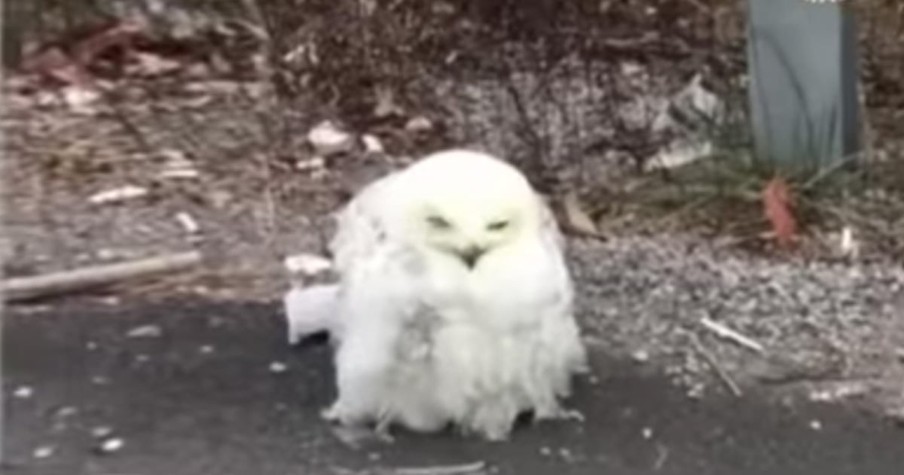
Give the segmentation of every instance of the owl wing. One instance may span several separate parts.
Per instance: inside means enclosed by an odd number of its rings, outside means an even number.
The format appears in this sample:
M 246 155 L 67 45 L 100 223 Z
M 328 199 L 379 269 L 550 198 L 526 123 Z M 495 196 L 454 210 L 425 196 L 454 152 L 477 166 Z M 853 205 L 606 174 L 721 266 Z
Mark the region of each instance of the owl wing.
M 587 354 L 574 313 L 574 293 L 573 282 L 565 261 L 565 253 L 566 241 L 550 208 L 544 205 L 542 211 L 543 223 L 540 230 L 543 256 L 542 260 L 546 262 L 547 286 L 544 292 L 550 298 L 542 298 L 537 308 L 540 323 L 533 355 L 534 380 L 537 391 L 534 395 L 539 417 L 555 417 L 562 412 L 549 396 L 567 396 L 570 392 L 572 375 L 588 371 Z

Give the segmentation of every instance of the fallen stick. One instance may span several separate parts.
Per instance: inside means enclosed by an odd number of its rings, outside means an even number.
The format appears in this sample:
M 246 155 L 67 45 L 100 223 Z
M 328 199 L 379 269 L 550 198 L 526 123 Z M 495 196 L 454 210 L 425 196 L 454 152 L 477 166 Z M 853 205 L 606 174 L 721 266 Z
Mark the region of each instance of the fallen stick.
M 184 269 L 199 264 L 202 259 L 201 253 L 196 251 L 161 256 L 127 262 L 89 267 L 37 276 L 6 279 L 0 282 L 0 298 L 7 302 L 19 301 L 67 293 L 86 289 L 114 284 L 120 281 L 150 276 Z
M 474 463 L 455 465 L 424 467 L 396 468 L 393 473 L 397 475 L 458 475 L 479 472 L 483 471 L 486 464 L 482 460 Z
M 721 337 L 732 341 L 740 345 L 762 354 L 765 350 L 763 346 L 759 343 L 750 338 L 743 335 L 736 331 L 731 329 L 724 325 L 716 322 L 708 318 L 704 317 L 699 321 L 703 326 L 717 335 Z
M 716 358 L 704 347 L 695 334 L 690 333 L 690 339 L 697 352 L 705 359 L 707 363 L 735 397 L 741 397 L 743 393 L 739 386 L 719 364 Z

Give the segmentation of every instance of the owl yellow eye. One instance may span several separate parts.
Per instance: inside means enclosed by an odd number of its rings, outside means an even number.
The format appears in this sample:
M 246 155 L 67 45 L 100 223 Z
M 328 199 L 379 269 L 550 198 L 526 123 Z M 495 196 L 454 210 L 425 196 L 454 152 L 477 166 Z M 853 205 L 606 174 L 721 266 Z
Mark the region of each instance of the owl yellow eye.
M 487 229 L 491 231 L 500 231 L 509 226 L 509 222 L 505 220 L 501 220 L 492 222 L 487 225 Z
M 451 228 L 451 224 L 446 220 L 442 217 L 434 215 L 427 217 L 427 222 L 433 227 L 437 229 L 443 230 Z

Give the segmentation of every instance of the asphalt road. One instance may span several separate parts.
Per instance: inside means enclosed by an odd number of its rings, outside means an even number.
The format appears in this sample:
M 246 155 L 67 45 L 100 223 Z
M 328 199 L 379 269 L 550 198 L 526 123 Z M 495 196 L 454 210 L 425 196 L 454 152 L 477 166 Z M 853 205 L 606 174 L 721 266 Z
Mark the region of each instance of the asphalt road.
M 491 444 L 448 435 L 424 436 L 398 434 L 394 444 L 365 441 L 354 448 L 318 417 L 318 411 L 332 399 L 329 351 L 323 344 L 291 349 L 285 344 L 283 324 L 275 306 L 177 301 L 109 306 L 69 303 L 40 313 L 13 312 L 5 316 L 3 334 L 4 407 L 3 474 L 182 475 L 255 475 L 389 473 L 401 467 L 430 467 L 485 462 L 485 473 L 520 474 L 831 475 L 888 475 L 904 473 L 904 431 L 872 417 L 831 406 L 773 403 L 749 393 L 740 399 L 718 395 L 694 401 L 662 377 L 635 364 L 597 359 L 598 383 L 581 382 L 573 405 L 585 414 L 587 421 L 520 426 L 509 443 Z M 129 338 L 128 331 L 146 324 L 159 325 L 162 336 Z M 123 442 L 119 449 L 107 454 L 97 448 L 112 437 Z M 273 371 L 273 362 L 284 364 L 286 371 Z

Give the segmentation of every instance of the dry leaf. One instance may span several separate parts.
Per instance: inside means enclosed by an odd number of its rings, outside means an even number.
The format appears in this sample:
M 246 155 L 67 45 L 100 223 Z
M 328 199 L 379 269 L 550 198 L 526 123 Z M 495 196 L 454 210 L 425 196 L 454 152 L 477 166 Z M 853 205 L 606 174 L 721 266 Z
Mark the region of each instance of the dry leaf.
M 567 194 L 563 200 L 563 205 L 566 222 L 567 225 L 575 231 L 593 236 L 599 235 L 597 228 L 591 217 L 585 212 L 576 194 L 572 192 Z
M 791 208 L 791 195 L 790 190 L 785 180 L 780 177 L 774 177 L 766 186 L 763 192 L 763 198 L 764 212 L 771 225 L 779 246 L 786 248 L 791 246 L 796 238 L 797 230 L 797 223 Z

